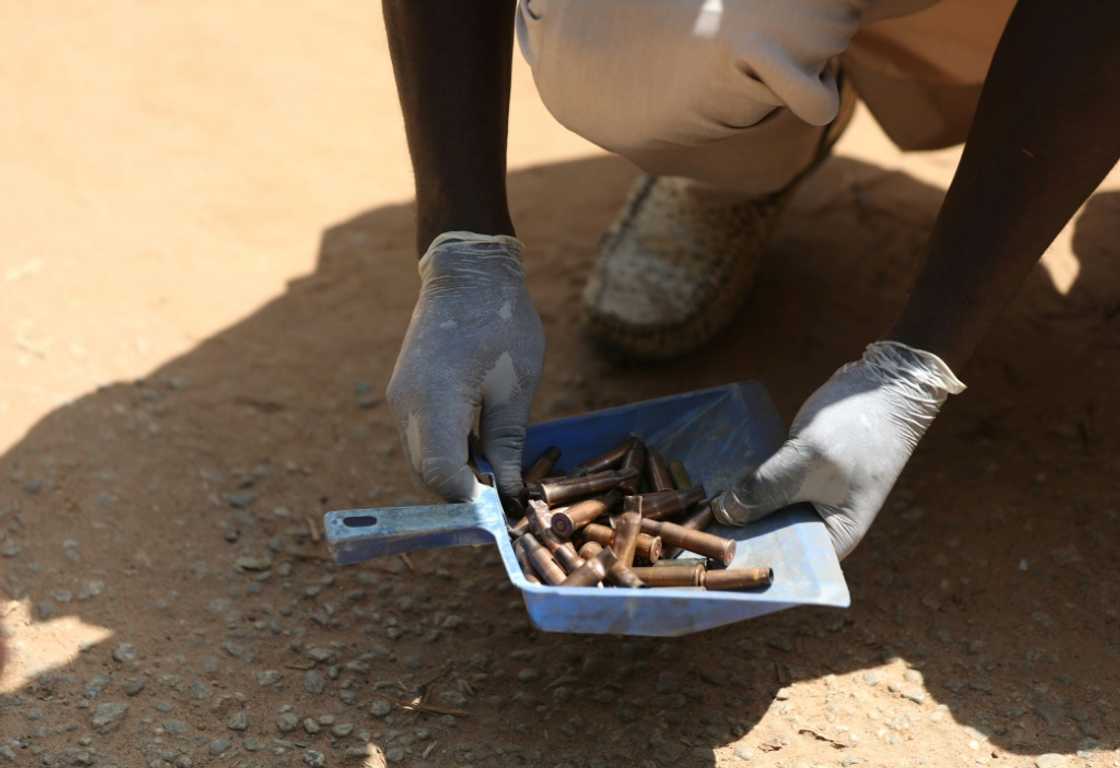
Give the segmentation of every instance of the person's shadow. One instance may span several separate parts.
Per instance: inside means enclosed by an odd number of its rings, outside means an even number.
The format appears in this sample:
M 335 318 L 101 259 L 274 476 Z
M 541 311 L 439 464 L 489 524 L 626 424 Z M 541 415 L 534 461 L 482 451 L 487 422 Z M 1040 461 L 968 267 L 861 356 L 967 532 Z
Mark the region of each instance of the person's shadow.
M 248 765 L 297 764 L 306 748 L 326 752 L 331 763 L 368 743 L 391 759 L 438 765 L 711 765 L 755 757 L 787 761 L 827 750 L 831 761 L 900 761 L 917 748 L 967 760 L 993 753 L 1029 754 L 1120 747 L 1116 709 L 1107 700 L 1116 683 L 1116 564 L 1117 524 L 1105 514 L 1115 391 L 1097 388 L 1117 363 L 1108 357 L 1098 377 L 1076 363 L 1113 345 L 1120 307 L 1120 207 L 1115 194 L 1094 197 L 1077 230 L 1081 277 L 1063 297 L 1040 270 L 964 376 L 975 393 L 952 403 L 923 444 L 869 538 L 844 566 L 854 599 L 848 612 L 801 609 L 676 640 L 563 636 L 533 632 L 493 553 L 467 548 L 340 569 L 328 562 L 306 525 L 325 509 L 415 502 L 391 417 L 380 399 L 416 294 L 411 205 L 384 206 L 329 228 L 323 235 L 317 268 L 266 306 L 141 380 L 104 387 L 50 413 L 0 460 L 3 593 L 33 608 L 18 634 L 42 644 L 19 647 L 9 675 L 27 678 L 0 698 L 0 736 L 18 760 L 79 760 L 83 750 L 101 763 L 175 765 L 183 753 L 202 765 L 219 753 Z M 510 177 L 510 195 L 550 346 L 537 419 L 741 379 L 764 380 L 787 418 L 810 391 L 888 326 L 913 275 L 943 192 L 905 176 L 842 157 L 829 162 L 795 200 L 746 306 L 729 330 L 703 351 L 668 365 L 618 367 L 598 357 L 578 330 L 579 292 L 600 232 L 620 205 L 634 171 L 618 160 L 595 158 L 518 171 Z M 69 618 L 113 633 L 77 654 L 60 629 Z M 111 702 L 131 705 L 118 725 L 90 726 Z M 227 727 L 244 709 L 248 731 Z M 1084 488 L 1071 503 L 1062 489 Z

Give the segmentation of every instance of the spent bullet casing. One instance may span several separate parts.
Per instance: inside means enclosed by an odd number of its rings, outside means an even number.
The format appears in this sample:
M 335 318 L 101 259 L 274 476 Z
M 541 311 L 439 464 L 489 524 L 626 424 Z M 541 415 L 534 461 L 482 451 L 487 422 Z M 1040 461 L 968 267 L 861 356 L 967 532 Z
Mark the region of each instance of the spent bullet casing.
M 589 559 L 581 566 L 569 575 L 560 586 L 595 586 L 605 579 L 608 572 L 617 562 L 616 556 L 610 548 L 600 549 L 595 557 Z
M 703 587 L 710 590 L 729 590 L 767 586 L 771 584 L 773 579 L 773 570 L 769 568 L 730 568 L 722 570 L 709 570 L 704 573 Z
M 641 567 L 632 568 L 633 573 L 645 584 L 650 587 L 701 587 L 704 578 L 705 568 L 703 564 L 689 564 Z
M 734 557 L 736 549 L 736 541 L 702 531 L 693 530 L 671 522 L 647 519 L 643 518 L 641 522 L 642 529 L 646 534 L 659 537 L 666 544 L 705 556 L 725 565 L 730 565 Z
M 664 520 L 682 515 L 688 508 L 705 499 L 703 488 L 695 487 L 684 491 L 664 491 L 642 494 L 643 502 L 643 517 L 655 520 Z
M 529 559 L 535 571 L 546 584 L 557 585 L 568 576 L 553 556 L 536 538 L 532 533 L 526 533 L 517 541 L 522 542 Z
M 610 511 L 623 498 L 621 490 L 615 489 L 604 496 L 585 500 L 561 509 L 554 510 L 551 519 L 551 526 L 553 533 L 562 538 L 570 538 L 574 532 Z
M 636 555 L 649 562 L 654 562 L 662 557 L 663 543 L 659 537 L 649 535 L 645 533 L 639 533 L 636 544 Z M 582 530 L 584 537 L 605 547 L 610 547 L 614 536 L 614 530 L 607 526 L 593 523 L 585 526 Z
M 635 438 L 629 438 L 618 445 L 604 453 L 580 463 L 573 470 L 573 475 L 583 475 L 601 472 L 605 470 L 617 468 L 629 452 Z
M 688 473 L 683 463 L 678 460 L 672 460 L 669 465 L 669 470 L 675 486 L 677 490 L 686 490 L 693 486 Z
M 699 507 L 691 514 L 680 521 L 679 523 L 682 527 L 694 530 L 704 530 L 714 522 L 714 515 L 710 501 Z
M 633 509 L 629 509 L 621 514 L 616 521 L 612 543 L 612 548 L 618 557 L 619 563 L 628 568 L 633 565 L 637 546 L 637 539 L 641 532 L 641 512 Z M 640 499 L 637 505 L 640 511 Z M 627 502 L 631 499 L 637 497 L 628 497 Z
M 641 580 L 634 572 L 631 568 L 624 566 L 620 563 L 616 562 L 607 572 L 606 577 L 607 581 L 616 586 L 627 588 L 641 588 L 645 586 Z
M 539 483 L 550 474 L 561 455 L 560 449 L 554 446 L 550 446 L 543 452 L 523 475 L 523 480 L 525 484 Z
M 585 541 L 578 551 L 579 556 L 585 560 L 589 560 L 597 556 L 604 548 L 596 541 Z
M 530 495 L 535 495 L 542 499 L 550 506 L 555 506 L 588 496 L 606 492 L 637 476 L 640 471 L 635 469 L 624 469 L 617 471 L 610 470 L 578 477 L 572 477 L 550 482 L 543 482 L 530 489 Z
M 623 460 L 620 470 L 622 472 L 633 470 L 634 474 L 631 478 L 625 479 L 619 486 L 626 492 L 632 494 L 637 493 L 641 484 L 641 473 L 645 466 L 646 462 L 647 449 L 644 443 L 634 436 L 630 449 Z
M 541 583 L 533 568 L 522 541 L 519 539 L 514 541 L 513 548 L 516 558 L 527 581 L 531 583 L 537 584 Z
M 673 479 L 668 467 L 662 455 L 657 451 L 650 449 L 647 452 L 646 470 L 650 485 L 654 491 L 666 491 L 675 490 Z

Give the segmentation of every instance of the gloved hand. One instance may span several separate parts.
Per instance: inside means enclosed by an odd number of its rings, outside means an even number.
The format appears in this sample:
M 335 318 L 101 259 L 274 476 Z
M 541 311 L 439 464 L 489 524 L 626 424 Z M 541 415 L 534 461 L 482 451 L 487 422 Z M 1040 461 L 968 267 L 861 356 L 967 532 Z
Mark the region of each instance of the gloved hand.
M 940 358 L 897 342 L 881 341 L 868 346 L 861 360 L 844 365 L 804 403 L 794 420 L 788 441 L 760 467 L 748 472 L 712 505 L 717 520 L 727 525 L 745 525 L 795 502 L 812 502 L 829 531 L 839 558 L 848 556 L 868 530 L 901 471 L 949 394 L 960 393 L 966 388 Z
M 406 453 L 416 474 L 427 487 L 449 500 L 472 500 L 481 489 L 468 463 L 468 436 L 479 408 L 481 448 L 493 466 L 501 491 L 515 496 L 521 489 L 521 455 L 531 401 L 541 372 L 545 345 L 542 324 L 525 287 L 520 241 L 510 236 L 485 236 L 467 232 L 446 232 L 435 238 L 419 263 L 421 290 L 387 392 L 388 403 L 397 418 Z

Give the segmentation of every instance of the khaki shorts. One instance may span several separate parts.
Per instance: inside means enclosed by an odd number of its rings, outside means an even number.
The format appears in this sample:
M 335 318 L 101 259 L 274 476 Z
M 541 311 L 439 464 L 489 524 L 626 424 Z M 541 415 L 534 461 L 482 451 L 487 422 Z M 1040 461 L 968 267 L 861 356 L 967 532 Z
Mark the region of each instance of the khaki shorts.
M 517 18 L 518 38 L 545 105 L 562 124 L 600 146 L 631 159 L 648 173 L 689 177 L 711 185 L 752 194 L 770 193 L 787 185 L 816 155 L 824 127 L 836 116 L 840 101 L 836 72 L 852 86 L 891 139 L 903 150 L 935 149 L 964 142 L 997 43 L 1015 2 L 1010 0 L 770 0 L 521 0 Z

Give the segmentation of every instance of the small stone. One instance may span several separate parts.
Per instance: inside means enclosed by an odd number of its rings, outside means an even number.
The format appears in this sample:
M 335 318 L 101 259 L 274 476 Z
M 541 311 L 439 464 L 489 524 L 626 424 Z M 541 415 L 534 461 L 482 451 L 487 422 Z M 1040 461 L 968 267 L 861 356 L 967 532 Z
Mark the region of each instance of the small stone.
M 402 761 L 405 756 L 405 750 L 401 747 L 393 747 L 386 750 L 385 755 L 386 761 L 390 763 L 396 763 Z
M 38 479 L 32 479 L 24 482 L 22 487 L 25 492 L 30 495 L 36 495 L 43 489 L 44 485 L 43 481 Z
M 747 746 L 737 746 L 734 751 L 735 756 L 741 760 L 748 761 L 752 760 L 755 754 L 753 749 Z
M 36 603 L 35 610 L 36 615 L 39 620 L 44 621 L 51 619 L 55 615 L 56 611 L 55 605 L 50 601 L 44 600 Z
M 379 718 L 383 718 L 390 714 L 392 710 L 392 705 L 387 701 L 383 699 L 375 699 L 370 705 L 369 711 L 372 716 Z
M 118 702 L 103 702 L 95 706 L 92 717 L 92 725 L 99 733 L 106 733 L 116 729 L 124 718 L 129 708 L 129 704 Z
M 347 737 L 353 732 L 354 726 L 349 723 L 336 723 L 331 729 L 332 734 L 338 737 Z
M 243 740 L 242 745 L 248 752 L 255 752 L 263 750 L 265 748 L 265 744 L 261 740 L 251 737 L 250 737 Z
M 905 698 L 918 704 L 923 704 L 926 698 L 925 692 L 920 689 L 914 688 L 907 688 L 902 690 L 901 694 L 903 698 Z
M 304 676 L 303 685 L 306 692 L 313 694 L 321 694 L 325 690 L 326 682 L 322 674 L 316 670 L 308 670 Z
M 919 685 L 923 684 L 923 675 L 917 670 L 913 669 L 909 669 L 904 672 L 903 676 L 906 681 L 912 683 Z
M 190 730 L 190 726 L 184 720 L 166 720 L 162 725 L 164 731 L 169 734 L 174 735 L 186 735 Z
M 0 744 L 0 756 L 12 762 L 15 762 L 17 756 L 13 749 L 6 745 Z
M 276 728 L 282 733 L 288 733 L 296 729 L 300 723 L 299 717 L 291 712 L 284 712 L 276 718 Z
M 270 570 L 272 566 L 272 562 L 271 558 L 267 556 L 255 557 L 244 556 L 236 559 L 234 565 L 237 570 L 258 572 Z
M 881 682 L 881 676 L 876 671 L 867 671 L 862 676 L 863 683 L 873 687 L 877 685 Z
M 529 682 L 539 678 L 540 674 L 538 670 L 530 667 L 527 667 L 520 670 L 517 676 L 519 681 L 524 682 Z
M 248 718 L 246 710 L 238 710 L 230 715 L 226 722 L 228 728 L 235 731 L 245 731 L 248 727 Z
M 324 754 L 316 750 L 308 749 L 303 754 L 303 762 L 310 768 L 322 768 L 326 763 Z
M 324 662 L 330 660 L 334 655 L 334 651 L 328 648 L 322 647 L 312 647 L 307 649 L 305 653 L 308 657 L 317 662 Z
M 236 509 L 244 509 L 249 507 L 255 500 L 257 496 L 253 491 L 240 491 L 239 492 L 229 493 L 225 494 L 224 498 L 230 506 Z
M 14 558 L 20 553 L 21 549 L 20 545 L 13 540 L 8 540 L 0 549 L 0 556 L 8 558 Z
M 1035 763 L 1036 768 L 1063 768 L 1067 765 L 1068 761 L 1064 755 L 1053 753 L 1046 753 L 1036 758 Z
M 191 683 L 190 689 L 192 698 L 199 701 L 203 701 L 209 699 L 211 695 L 211 689 L 209 685 L 203 681 L 199 680 L 196 680 Z
M 223 754 L 231 748 L 232 744 L 230 740 L 224 737 L 220 737 L 211 741 L 208 746 L 210 754 L 217 756 Z
M 135 677 L 126 679 L 122 685 L 122 689 L 126 695 L 131 696 L 129 697 L 135 696 L 144 690 L 145 682 L 143 678 Z
M 786 686 L 779 689 L 775 694 L 775 698 L 780 701 L 785 701 L 791 698 L 792 691 L 790 687 Z
M 138 653 L 134 645 L 127 643 L 121 643 L 112 651 L 112 658 L 119 663 L 130 663 L 136 661 Z
M 317 734 L 321 731 L 321 727 L 317 720 L 310 718 L 305 718 L 303 721 L 303 728 L 309 735 L 313 735 Z
M 280 681 L 281 675 L 279 671 L 275 670 L 263 670 L 256 673 L 256 679 L 258 686 L 263 687 L 274 685 Z

